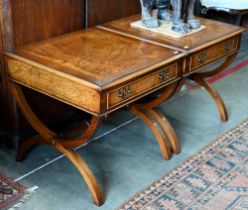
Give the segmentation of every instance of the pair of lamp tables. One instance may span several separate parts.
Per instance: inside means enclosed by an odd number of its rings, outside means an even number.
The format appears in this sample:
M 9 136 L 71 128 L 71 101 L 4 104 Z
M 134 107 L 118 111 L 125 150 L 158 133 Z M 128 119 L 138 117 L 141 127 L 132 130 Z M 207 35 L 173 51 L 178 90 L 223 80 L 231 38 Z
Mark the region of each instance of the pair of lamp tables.
M 77 169 L 85 181 L 95 204 L 101 206 L 104 202 L 103 195 L 96 179 L 85 161 L 75 150 L 76 147 L 88 141 L 100 124 L 101 118 L 128 105 L 130 111 L 139 117 L 150 129 L 159 145 L 163 159 L 168 160 L 173 153 L 179 153 L 181 148 L 175 131 L 165 117 L 156 107 L 179 91 L 184 83 L 186 78 L 194 81 L 204 88 L 212 97 L 218 108 L 222 122 L 228 119 L 225 106 L 218 92 L 204 80 L 219 73 L 232 63 L 240 48 L 241 35 L 244 29 L 240 27 L 205 19 L 199 19 L 205 28 L 199 32 L 180 38 L 174 38 L 145 30 L 130 27 L 131 23 L 140 19 L 139 15 L 129 17 L 114 21 L 88 29 L 29 44 L 10 53 L 5 52 L 5 60 L 7 67 L 9 85 L 24 116 L 39 135 L 24 141 L 17 154 L 17 160 L 22 161 L 29 149 L 38 144 L 47 143 L 66 156 Z M 74 139 L 63 139 L 57 134 L 47 128 L 34 113 L 26 100 L 22 90 L 23 86 L 27 87 L 68 104 L 90 114 L 91 118 L 89 125 L 81 137 Z M 206 73 L 199 70 L 223 58 L 226 60 L 216 68 Z

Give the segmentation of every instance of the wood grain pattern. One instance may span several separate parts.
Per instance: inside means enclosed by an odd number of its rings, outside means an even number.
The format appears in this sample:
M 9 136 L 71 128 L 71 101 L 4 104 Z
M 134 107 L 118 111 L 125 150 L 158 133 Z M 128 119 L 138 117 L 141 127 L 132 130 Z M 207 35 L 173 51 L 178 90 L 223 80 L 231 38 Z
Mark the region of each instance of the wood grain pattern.
M 70 80 L 70 78 L 54 73 L 54 71 L 47 69 L 45 71 L 45 67 L 42 69 L 37 66 L 16 60 L 10 57 L 7 62 L 8 62 L 9 76 L 15 81 L 35 90 L 62 101 L 73 106 L 81 109 L 86 110 L 91 113 L 100 113 L 100 94 L 95 90 L 80 83 L 80 81 Z
M 223 57 L 236 52 L 239 48 L 239 36 L 235 36 L 235 37 L 224 41 L 220 43 L 205 49 L 190 56 L 189 70 L 190 72 L 200 68 L 201 67 L 219 59 Z
M 89 12 L 88 17 L 88 26 L 91 27 L 100 24 L 108 22 L 112 20 L 114 20 L 132 15 L 140 13 L 141 10 L 140 5 L 140 0 L 93 0 L 89 0 L 88 11 Z
M 149 32 L 145 30 L 130 27 L 131 23 L 140 19 L 139 15 L 129 17 L 120 20 L 116 20 L 102 25 L 100 27 L 106 30 L 109 30 L 126 35 L 127 36 L 132 36 L 138 39 L 143 39 L 155 43 L 159 45 L 166 45 L 180 50 L 184 50 L 185 52 L 192 53 L 225 40 L 241 33 L 245 30 L 239 27 L 219 22 L 206 19 L 200 18 L 201 23 L 207 27 L 203 30 L 188 36 L 178 39 Z
M 84 32 L 80 32 L 67 35 L 37 43 L 29 45 L 15 51 L 16 54 L 23 57 L 38 63 L 46 65 L 57 70 L 81 79 L 86 80 L 100 86 L 104 85 L 125 76 L 139 71 L 156 64 L 161 63 L 174 56 L 173 50 L 169 50 L 165 48 L 137 40 L 93 28 Z
M 41 40 L 56 36 L 77 30 L 83 29 L 84 23 L 84 0 L 19 0 L 11 0 L 10 3 L 12 7 L 12 13 L 14 25 L 14 31 L 19 35 L 14 37 L 15 41 L 15 48 L 18 48 L 30 43 Z
M 126 85 L 108 93 L 107 98 L 108 96 L 108 105 L 107 107 L 108 109 L 120 103 L 123 103 L 124 101 L 143 93 L 152 89 L 154 89 L 167 83 L 167 84 L 172 80 L 174 80 L 180 77 L 180 70 L 178 64 L 179 63 L 176 63 L 169 66 L 163 67 L 159 70 L 153 73 L 134 81 L 134 82 L 126 84 Z M 120 95 L 121 90 L 127 88 L 125 87 L 130 87 L 130 92 L 126 98 Z M 167 77 L 168 78 L 160 78 L 160 77 L 164 71 L 168 72 Z
M 174 50 L 151 44 L 145 42 L 95 28 L 92 28 L 86 31 L 81 31 L 35 43 L 30 44 L 18 49 L 13 53 L 6 54 L 8 63 L 9 75 L 14 81 L 71 105 L 87 112 L 98 116 L 114 110 L 126 104 L 118 102 L 119 98 L 116 99 L 115 94 L 108 94 L 108 92 L 112 92 L 122 86 L 132 83 L 132 88 L 137 91 L 132 97 L 132 101 L 136 100 L 144 95 L 161 88 L 179 78 L 182 66 L 181 61 L 185 54 L 178 52 L 174 53 Z M 158 79 L 167 67 L 169 77 L 165 80 Z M 118 107 L 112 107 L 118 104 Z

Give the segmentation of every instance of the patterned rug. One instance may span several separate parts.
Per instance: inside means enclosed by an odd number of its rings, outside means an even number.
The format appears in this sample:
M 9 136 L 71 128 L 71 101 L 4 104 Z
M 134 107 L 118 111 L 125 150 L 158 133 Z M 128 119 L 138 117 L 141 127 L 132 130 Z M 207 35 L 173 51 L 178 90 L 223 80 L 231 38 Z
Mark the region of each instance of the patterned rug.
M 187 160 L 181 165 L 171 171 L 163 177 L 136 195 L 118 209 L 119 210 L 248 210 L 248 119 L 241 124 L 223 135 L 192 157 Z
M 27 193 L 27 190 L 23 186 L 19 184 L 14 182 L 8 178 L 7 178 L 2 174 L 0 172 L 0 210 L 4 210 L 8 209 L 19 202 Z

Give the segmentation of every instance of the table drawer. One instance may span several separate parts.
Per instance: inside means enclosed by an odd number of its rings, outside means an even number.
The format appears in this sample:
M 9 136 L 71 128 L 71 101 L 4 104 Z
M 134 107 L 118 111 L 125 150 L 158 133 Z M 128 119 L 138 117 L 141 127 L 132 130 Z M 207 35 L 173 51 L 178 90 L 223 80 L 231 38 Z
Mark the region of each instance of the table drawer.
M 238 50 L 238 37 L 234 37 L 234 38 L 229 39 L 222 42 L 214 46 L 210 47 L 195 54 L 190 57 L 190 66 L 189 70 L 192 71 L 207 64 L 220 58 L 234 51 Z
M 159 87 L 164 85 L 175 79 L 179 76 L 178 65 L 177 63 L 166 67 L 164 67 L 160 69 L 155 72 L 138 79 L 110 92 L 107 93 L 107 109 L 109 109 L 113 107 L 126 102 L 138 96 L 152 91 L 153 90 L 158 89 Z

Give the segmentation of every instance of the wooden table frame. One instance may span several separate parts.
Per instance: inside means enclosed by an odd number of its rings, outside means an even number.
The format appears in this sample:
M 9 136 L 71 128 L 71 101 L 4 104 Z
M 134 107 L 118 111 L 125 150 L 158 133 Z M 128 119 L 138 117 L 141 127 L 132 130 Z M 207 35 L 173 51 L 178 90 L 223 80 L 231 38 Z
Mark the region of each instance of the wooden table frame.
M 224 102 L 217 90 L 210 85 L 206 80 L 208 78 L 214 76 L 218 74 L 224 70 L 233 62 L 237 55 L 237 51 L 233 54 L 229 55 L 226 59 L 224 63 L 215 69 L 211 71 L 203 73 L 195 73 L 189 76 L 189 80 L 190 79 L 194 81 L 199 85 L 205 89 L 210 95 L 214 101 L 219 111 L 221 121 L 226 122 L 228 119 L 228 115 L 226 107 Z
M 75 151 L 75 147 L 82 145 L 90 139 L 100 124 L 101 118 L 93 116 L 88 127 L 80 138 L 68 140 L 58 138 L 57 134 L 47 128 L 39 119 L 29 106 L 22 91 L 21 86 L 11 81 L 9 83 L 13 94 L 22 113 L 30 124 L 40 135 L 32 137 L 24 142 L 18 151 L 16 159 L 19 162 L 23 161 L 27 153 L 33 146 L 41 144 L 48 144 L 58 151 L 64 154 L 69 159 L 79 172 L 86 183 L 93 200 L 95 204 L 99 206 L 103 204 L 103 197 L 98 183 L 94 175 L 87 164 L 81 156 Z M 146 103 L 136 104 L 134 103 L 131 107 L 130 111 L 141 119 L 150 129 L 158 143 L 161 151 L 162 157 L 166 160 L 170 159 L 172 153 L 178 154 L 181 151 L 180 144 L 175 131 L 167 119 L 156 107 L 158 105 L 167 100 L 177 92 L 179 91 L 185 80 L 183 79 L 178 82 L 165 88 L 158 98 L 152 100 Z M 236 54 L 233 54 L 227 58 L 226 62 L 216 69 L 210 72 L 204 73 L 196 73 L 190 76 L 189 78 L 205 88 L 207 92 L 211 95 L 218 108 L 220 115 L 221 121 L 227 121 L 228 117 L 225 105 L 221 97 L 216 90 L 205 81 L 205 78 L 213 76 L 224 70 L 235 58 Z
M 85 182 L 88 188 L 94 203 L 99 206 L 103 204 L 103 196 L 98 183 L 94 175 L 87 164 L 81 156 L 75 151 L 75 147 L 82 145 L 90 139 L 100 124 L 101 118 L 94 116 L 93 115 L 88 127 L 80 138 L 72 139 L 62 139 L 56 136 L 58 135 L 50 130 L 47 126 L 43 124 L 32 110 L 27 101 L 23 93 L 21 85 L 11 81 L 9 81 L 10 88 L 17 101 L 18 106 L 28 122 L 37 131 L 39 135 L 26 140 L 23 143 L 18 151 L 16 159 L 19 162 L 23 161 L 29 150 L 33 147 L 40 144 L 48 144 L 52 147 L 66 156 L 72 163 L 81 175 Z M 175 131 L 166 118 L 156 107 L 158 105 L 167 100 L 179 90 L 183 84 L 184 80 L 182 80 L 165 88 L 158 98 L 152 100 L 146 103 L 136 104 L 132 104 L 130 111 L 144 121 L 154 135 L 159 145 L 161 151 L 162 157 L 166 160 L 170 159 L 171 155 L 171 152 L 178 154 L 180 151 L 180 144 Z
M 10 86 L 14 96 L 21 111 L 27 120 L 30 124 L 41 136 L 36 136 L 25 141 L 21 146 L 18 152 L 17 157 L 17 161 L 22 161 L 29 150 L 34 146 L 40 144 L 48 144 L 52 147 L 66 156 L 72 163 L 81 175 L 85 182 L 89 190 L 93 200 L 95 204 L 99 206 L 103 204 L 103 197 L 99 186 L 97 180 L 85 161 L 83 159 L 73 148 L 74 148 L 84 143 L 93 135 L 99 124 L 100 119 L 93 116 L 89 125 L 83 136 L 77 139 L 71 139 L 70 141 L 58 138 L 54 132 L 49 129 L 43 124 L 32 110 L 26 100 L 22 90 L 21 86 L 13 82 L 10 82 Z
M 207 92 L 211 95 L 218 108 L 220 115 L 221 121 L 227 121 L 228 117 L 225 105 L 221 97 L 216 90 L 205 81 L 206 78 L 211 77 L 219 73 L 232 63 L 238 51 L 240 43 L 240 37 L 239 37 L 237 49 L 227 54 L 225 62 L 214 70 L 203 73 L 198 73 L 197 69 L 189 73 L 188 70 L 190 67 L 188 61 L 192 53 L 198 53 L 195 51 L 190 54 L 185 56 L 182 69 L 182 74 L 179 79 L 164 86 L 156 98 L 149 99 L 145 102 L 140 101 L 130 102 L 130 111 L 141 119 L 149 128 L 157 141 L 161 151 L 162 156 L 166 161 L 171 157 L 172 153 L 178 154 L 181 151 L 180 144 L 175 131 L 166 118 L 156 107 L 158 105 L 167 100 L 180 90 L 185 81 L 186 78 L 193 80 L 201 86 L 205 88 Z M 32 127 L 37 131 L 39 135 L 24 141 L 19 150 L 17 156 L 17 161 L 22 161 L 25 157 L 28 151 L 34 146 L 40 144 L 48 144 L 66 156 L 76 168 L 86 183 L 94 203 L 99 206 L 103 204 L 103 195 L 100 189 L 100 187 L 94 175 L 87 164 L 81 156 L 75 151 L 75 147 L 83 144 L 91 138 L 100 124 L 102 116 L 94 116 L 93 114 L 88 127 L 80 138 L 72 139 L 69 140 L 60 138 L 56 133 L 47 128 L 47 126 L 42 123 L 30 107 L 22 91 L 22 85 L 21 83 L 10 78 L 9 81 L 9 85 L 20 109 L 23 114 Z M 242 29 L 235 36 L 240 36 Z M 174 48 L 172 45 L 172 49 L 181 50 Z M 221 39 L 218 43 L 223 41 Z

